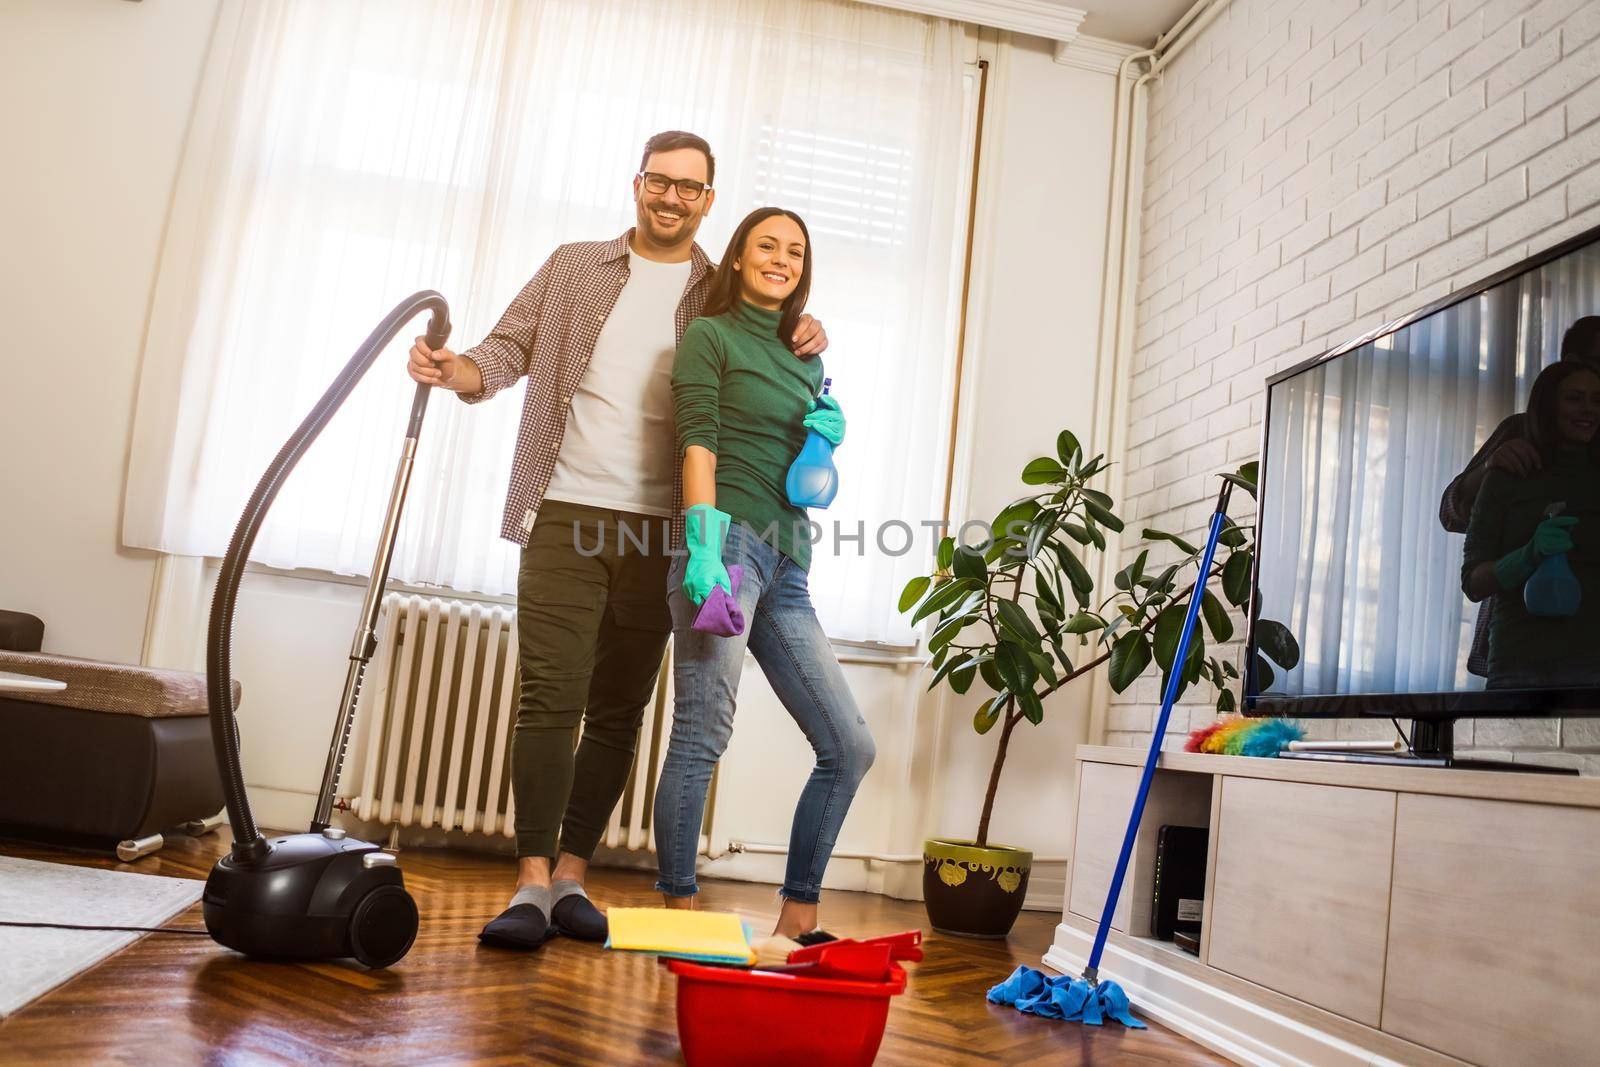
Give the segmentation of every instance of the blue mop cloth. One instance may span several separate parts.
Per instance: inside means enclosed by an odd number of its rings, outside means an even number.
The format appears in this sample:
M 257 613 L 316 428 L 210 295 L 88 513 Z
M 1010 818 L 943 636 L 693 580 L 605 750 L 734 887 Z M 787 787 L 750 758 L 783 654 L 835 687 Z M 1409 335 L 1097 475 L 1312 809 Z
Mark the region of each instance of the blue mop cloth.
M 992 1003 L 1015 1006 L 1019 1011 L 1047 1018 L 1081 1022 L 1099 1026 L 1107 1016 L 1130 1028 L 1145 1029 L 1145 1025 L 1131 1015 L 1129 1001 L 1124 991 L 1114 981 L 1104 980 L 1092 987 L 1083 979 L 1065 976 L 1051 977 L 1026 966 L 1019 966 L 1009 978 L 987 991 L 987 1000 Z

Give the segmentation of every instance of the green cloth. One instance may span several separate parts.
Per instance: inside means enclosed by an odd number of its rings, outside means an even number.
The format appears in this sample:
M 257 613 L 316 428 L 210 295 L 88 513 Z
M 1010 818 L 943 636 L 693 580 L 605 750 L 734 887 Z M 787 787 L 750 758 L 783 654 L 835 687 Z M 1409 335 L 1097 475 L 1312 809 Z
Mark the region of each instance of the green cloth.
M 680 454 L 691 445 L 701 445 L 716 455 L 716 507 L 747 526 L 804 569 L 809 569 L 811 546 L 806 510 L 790 505 L 784 481 L 808 434 L 803 422 L 811 401 L 819 394 L 824 372 L 821 359 L 798 359 L 777 336 L 781 312 L 762 310 L 742 301 L 723 315 L 699 318 L 690 324 L 677 350 L 671 379 Z
M 1497 595 L 1489 633 L 1488 688 L 1518 688 L 1536 686 L 1600 685 L 1600 467 L 1582 450 L 1566 450 L 1548 460 L 1537 475 L 1523 480 L 1496 468 L 1488 471 L 1473 507 L 1463 552 L 1463 588 L 1479 564 L 1498 561 L 1532 539 L 1552 502 L 1564 502 L 1564 515 L 1579 519 L 1568 529 L 1574 544 L 1567 559 L 1584 592 L 1578 615 L 1568 618 L 1541 618 L 1528 613 L 1521 586 Z

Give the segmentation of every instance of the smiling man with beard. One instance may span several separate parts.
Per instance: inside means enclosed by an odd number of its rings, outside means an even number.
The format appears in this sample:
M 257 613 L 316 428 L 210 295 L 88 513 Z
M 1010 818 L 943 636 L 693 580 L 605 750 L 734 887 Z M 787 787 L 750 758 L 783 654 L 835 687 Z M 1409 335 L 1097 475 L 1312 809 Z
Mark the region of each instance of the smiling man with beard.
M 522 688 L 511 757 L 519 876 L 510 905 L 479 934 L 485 944 L 534 949 L 556 933 L 600 942 L 608 923 L 583 890 L 588 864 L 627 780 L 645 707 L 650 703 L 671 624 L 665 595 L 671 525 L 682 513 L 681 469 L 677 467 L 670 376 L 675 350 L 690 322 L 702 313 L 715 267 L 694 238 L 714 199 L 715 160 L 704 138 L 670 130 L 650 138 L 632 185 L 637 225 L 614 240 L 561 245 L 530 280 L 481 343 L 459 354 L 417 338 L 407 367 L 413 380 L 454 390 L 466 403 L 476 403 L 529 376 L 500 534 L 523 547 L 518 582 L 518 633 Z M 789 344 L 799 359 L 824 351 L 827 339 L 818 322 L 806 316 Z M 573 730 L 584 727 L 575 752 Z

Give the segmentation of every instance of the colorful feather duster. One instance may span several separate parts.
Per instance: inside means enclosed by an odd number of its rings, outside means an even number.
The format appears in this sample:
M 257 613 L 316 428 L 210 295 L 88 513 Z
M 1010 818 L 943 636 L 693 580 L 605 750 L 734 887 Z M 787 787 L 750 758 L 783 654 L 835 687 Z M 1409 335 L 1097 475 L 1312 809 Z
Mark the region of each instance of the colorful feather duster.
M 1303 738 L 1303 731 L 1299 724 L 1291 720 L 1276 718 L 1249 718 L 1239 715 L 1225 716 L 1213 723 L 1192 732 L 1184 747 L 1186 751 L 1261 757 L 1276 757 L 1290 742 Z

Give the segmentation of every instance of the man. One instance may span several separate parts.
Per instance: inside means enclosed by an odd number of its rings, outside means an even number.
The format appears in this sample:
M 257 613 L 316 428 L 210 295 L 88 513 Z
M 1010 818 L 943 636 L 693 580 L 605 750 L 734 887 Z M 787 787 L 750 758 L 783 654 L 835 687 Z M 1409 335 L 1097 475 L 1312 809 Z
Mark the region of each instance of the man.
M 1541 467 L 1540 453 L 1528 436 L 1525 413 L 1517 412 L 1506 417 L 1443 492 L 1440 504 L 1440 521 L 1445 531 L 1465 534 L 1480 487 L 1490 469 L 1500 469 L 1520 479 L 1536 473 Z M 1563 335 L 1559 356 L 1560 360 L 1579 360 L 1600 368 L 1600 316 L 1586 316 L 1576 320 Z M 1469 673 L 1488 678 L 1489 631 L 1493 615 L 1495 597 L 1487 597 L 1480 602 L 1467 664 Z
M 500 535 L 523 547 L 517 588 L 521 691 L 512 762 L 518 865 L 517 888 L 507 909 L 484 927 L 480 940 L 498 946 L 532 950 L 556 933 L 587 940 L 604 940 L 608 924 L 583 890 L 589 861 L 623 789 L 671 626 L 665 591 L 669 559 L 667 527 L 681 512 L 681 475 L 676 456 L 669 374 L 676 345 L 704 305 L 714 265 L 693 238 L 714 202 L 714 158 L 705 139 L 673 130 L 649 138 L 633 186 L 636 226 L 614 241 L 565 244 L 553 253 L 481 343 L 459 354 L 417 339 L 407 368 L 413 380 L 454 390 L 467 404 L 480 402 L 529 375 Z M 799 324 L 791 349 L 803 359 L 827 347 L 821 326 L 807 316 Z M 573 731 L 582 722 L 582 737 L 574 754 Z

